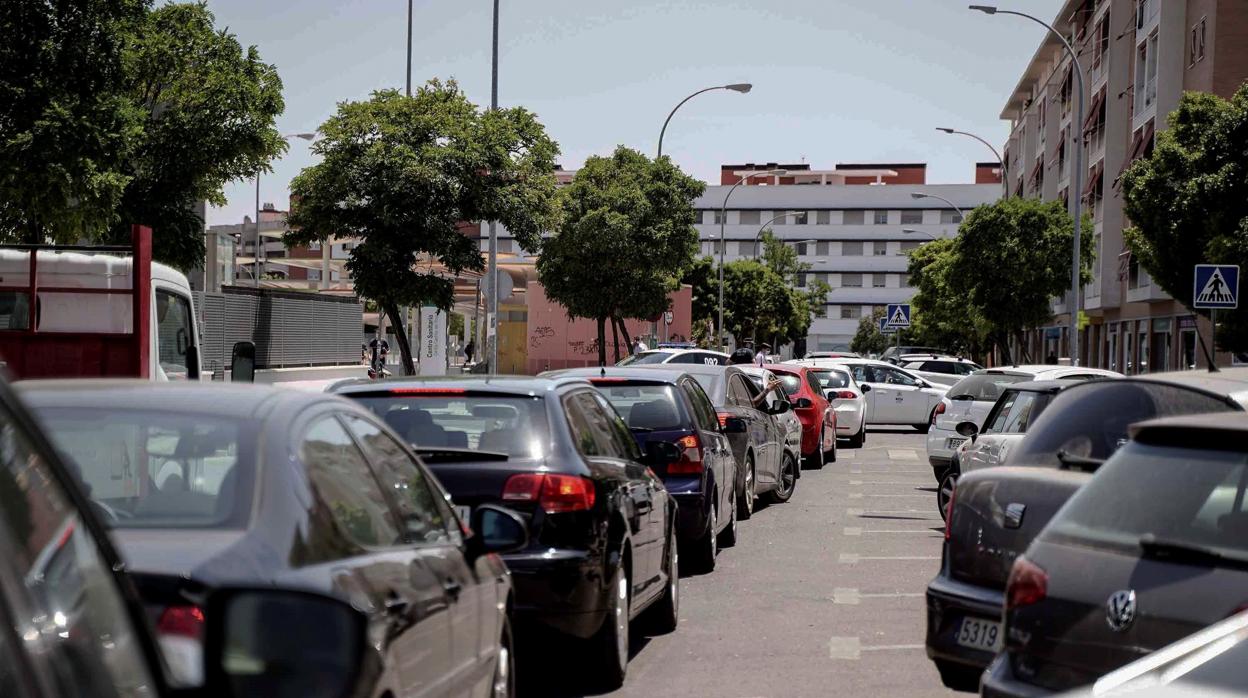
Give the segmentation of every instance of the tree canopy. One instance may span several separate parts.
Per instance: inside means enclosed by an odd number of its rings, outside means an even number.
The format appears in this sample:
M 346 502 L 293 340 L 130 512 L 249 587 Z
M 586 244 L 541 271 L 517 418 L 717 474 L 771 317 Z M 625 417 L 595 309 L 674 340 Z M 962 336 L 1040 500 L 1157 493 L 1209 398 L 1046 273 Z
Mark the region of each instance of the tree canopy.
M 1121 183 L 1126 213 L 1134 225 L 1124 233 L 1130 251 L 1158 285 L 1177 300 L 1191 307 L 1196 263 L 1237 264 L 1248 270 L 1248 150 L 1248 82 L 1229 100 L 1207 93 L 1186 92 L 1169 118 L 1169 128 L 1158 132 L 1152 154 L 1136 161 L 1124 175 Z M 1229 351 L 1248 350 L 1248 304 L 1241 303 L 1238 310 L 1220 312 L 1216 344 Z
M 965 355 L 980 356 L 986 351 L 985 339 L 989 329 L 981 315 L 961 294 L 966 291 L 967 284 L 959 282 L 953 272 L 957 256 L 957 241 L 953 238 L 942 238 L 922 245 L 909 253 L 908 270 L 911 286 L 918 290 L 911 301 L 913 309 L 913 322 L 910 332 L 919 344 L 942 348 Z
M 591 156 L 561 193 L 564 218 L 555 235 L 546 240 L 536 268 L 547 296 L 564 307 L 571 316 L 597 320 L 599 361 L 606 364 L 605 321 L 626 318 L 650 318 L 668 308 L 668 294 L 678 287 L 679 279 L 693 265 L 697 247 L 693 204 L 706 185 L 680 171 L 668 158 L 652 160 L 632 149 L 619 145 L 610 157 Z
M 394 90 L 377 91 L 366 101 L 341 103 L 336 114 L 319 129 L 323 137 L 312 148 L 322 161 L 305 169 L 292 181 L 293 206 L 287 243 L 304 244 L 336 238 L 358 238 L 347 263 L 358 296 L 376 301 L 396 328 L 403 328 L 399 307 L 433 304 L 447 311 L 453 302 L 453 279 L 431 268 L 436 261 L 453 275 L 485 268 L 477 241 L 460 232 L 461 221 L 499 221 L 526 251 L 538 250 L 542 232 L 557 227 L 559 211 L 554 170 L 558 148 L 534 115 L 521 107 L 485 112 L 469 101 L 455 82 L 432 80 L 409 98 Z M 414 372 L 411 351 L 404 332 L 396 333 L 405 371 Z

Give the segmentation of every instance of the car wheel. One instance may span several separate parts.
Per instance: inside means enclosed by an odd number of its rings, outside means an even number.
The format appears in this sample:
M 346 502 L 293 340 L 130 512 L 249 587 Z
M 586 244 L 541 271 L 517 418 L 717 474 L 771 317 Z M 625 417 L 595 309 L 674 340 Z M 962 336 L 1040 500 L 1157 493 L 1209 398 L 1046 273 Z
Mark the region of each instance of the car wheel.
M 728 548 L 736 545 L 738 537 L 738 512 L 742 509 L 738 501 L 738 497 L 734 489 L 731 502 L 729 503 L 730 517 L 730 521 L 720 534 L 718 545 L 721 548 Z
M 920 425 L 915 425 L 915 429 L 920 433 L 925 434 L 929 432 L 931 425 L 931 423 L 935 416 L 935 409 L 934 407 L 931 413 L 930 412 L 926 422 Z
M 797 463 L 793 455 L 786 453 L 782 462 L 781 471 L 779 475 L 779 484 L 777 488 L 769 493 L 769 500 L 774 503 L 783 503 L 789 501 L 795 490 L 798 471 Z
M 983 670 L 976 667 L 954 663 L 944 660 L 935 660 L 943 684 L 952 690 L 971 692 L 978 692 Z
M 666 545 L 667 552 L 664 570 L 667 575 L 667 586 L 662 597 L 646 612 L 647 625 L 654 634 L 665 634 L 673 632 L 677 627 L 678 623 L 679 603 L 679 555 L 674 532 L 668 534 Z
M 848 445 L 853 448 L 860 448 L 864 445 L 866 433 L 865 428 L 865 422 L 858 432 L 850 437 L 848 440 Z
M 943 520 L 947 517 L 949 503 L 953 496 L 953 494 L 959 474 L 956 470 L 949 470 L 943 477 L 938 487 L 937 494 L 939 512 Z
M 748 456 L 746 469 L 745 480 L 742 490 L 741 496 L 737 501 L 737 518 L 740 520 L 747 520 L 751 518 L 754 508 L 756 492 L 756 476 L 755 467 L 752 456 Z
M 831 450 L 825 453 L 825 462 L 836 462 L 837 458 L 837 440 L 836 442 L 835 431 L 831 440 L 832 444 Z
M 688 556 L 694 570 L 700 573 L 709 573 L 715 569 L 718 550 L 718 543 L 716 530 L 717 524 L 717 509 L 718 493 L 714 492 L 708 519 L 707 530 L 693 545 L 692 554 Z
M 818 470 L 823 468 L 825 464 L 825 453 L 822 446 L 824 438 L 824 434 L 821 428 L 821 430 L 814 453 L 807 459 L 807 468 Z
M 594 675 L 598 676 L 605 690 L 615 690 L 623 684 L 627 668 L 629 649 L 629 625 L 630 581 L 622 563 L 610 582 L 610 606 L 602 627 L 594 638 L 593 651 Z
M 491 693 L 493 698 L 513 698 L 516 693 L 514 673 L 514 648 L 510 617 L 504 616 L 503 627 L 492 685 L 493 689 Z

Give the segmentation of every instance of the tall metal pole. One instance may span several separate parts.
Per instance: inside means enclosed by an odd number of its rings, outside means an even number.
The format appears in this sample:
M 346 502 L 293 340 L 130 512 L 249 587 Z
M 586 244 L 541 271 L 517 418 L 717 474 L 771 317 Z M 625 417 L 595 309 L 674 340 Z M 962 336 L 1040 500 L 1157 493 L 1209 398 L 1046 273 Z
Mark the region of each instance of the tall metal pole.
M 407 32 L 406 61 L 406 80 L 405 95 L 411 97 L 412 48 L 413 18 L 413 0 L 408 0 Z
M 965 215 L 962 209 L 945 197 L 933 194 L 920 192 L 912 192 L 912 197 L 917 199 L 926 198 L 936 199 L 945 203 L 953 209 L 958 214 L 959 218 L 964 219 Z
M 1003 186 L 1004 197 L 1009 199 L 1009 184 L 1007 163 L 996 147 L 986 140 L 974 134 L 949 128 L 939 127 L 936 129 L 949 134 L 955 134 L 967 136 L 978 141 L 990 149 L 1000 164 Z
M 686 97 L 673 108 L 665 120 L 661 129 L 658 145 L 656 159 L 662 157 L 662 151 L 663 141 L 666 129 L 673 116 L 680 107 L 693 98 L 701 94 L 711 91 L 725 89 L 743 93 L 748 93 L 752 89 L 752 85 L 747 83 L 741 83 L 727 85 L 708 87 L 695 92 Z
M 724 275 L 724 256 L 726 244 L 725 236 L 726 208 L 730 197 L 737 188 L 753 177 L 765 175 L 776 176 L 787 173 L 781 170 L 775 170 L 764 172 L 754 172 L 741 177 L 729 190 L 724 199 L 720 214 L 721 224 L 719 246 L 719 260 L 718 283 L 719 287 L 718 302 L 718 340 L 717 344 L 722 352 L 727 348 L 724 339 L 725 334 L 724 321 L 725 290 Z
M 496 222 L 489 221 L 488 265 L 487 330 L 488 369 L 490 373 L 498 373 L 498 340 L 497 336 L 498 318 L 498 285 L 497 252 L 498 240 Z M 499 0 L 493 1 L 492 56 L 491 110 L 498 110 L 499 14 Z
M 760 254 L 760 244 L 761 236 L 766 229 L 775 221 L 786 217 L 795 216 L 799 215 L 804 212 L 788 212 L 775 216 L 763 224 L 756 235 L 754 246 L 754 260 L 757 261 Z
M 255 222 L 254 220 L 255 234 L 254 238 L 255 246 L 254 254 L 255 256 L 254 264 L 255 272 L 253 275 L 253 283 L 256 288 L 260 287 L 261 267 L 261 245 L 260 222 L 260 212 L 261 208 L 260 199 L 260 182 L 261 172 L 257 170 L 256 177 L 255 200 Z

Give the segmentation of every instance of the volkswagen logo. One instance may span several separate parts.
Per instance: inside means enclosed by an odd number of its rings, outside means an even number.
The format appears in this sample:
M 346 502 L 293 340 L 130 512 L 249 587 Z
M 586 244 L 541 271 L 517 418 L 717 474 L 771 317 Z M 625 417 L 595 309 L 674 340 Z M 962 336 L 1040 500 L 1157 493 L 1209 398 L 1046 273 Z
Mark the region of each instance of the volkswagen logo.
M 1106 619 L 1109 626 L 1114 632 L 1123 632 L 1132 625 L 1136 615 L 1136 594 L 1134 590 L 1120 590 L 1110 596 L 1106 604 Z

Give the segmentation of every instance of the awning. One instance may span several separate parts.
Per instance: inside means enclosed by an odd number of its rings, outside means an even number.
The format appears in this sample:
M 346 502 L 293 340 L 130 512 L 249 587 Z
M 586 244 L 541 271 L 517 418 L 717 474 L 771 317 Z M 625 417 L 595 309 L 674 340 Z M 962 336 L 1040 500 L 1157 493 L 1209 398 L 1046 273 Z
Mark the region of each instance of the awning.
M 1120 281 L 1128 279 L 1129 271 L 1132 254 L 1130 250 L 1126 250 L 1118 255 L 1118 278 Z
M 1044 166 L 1044 162 L 1043 158 L 1038 158 L 1032 170 L 1029 174 L 1028 179 L 1029 182 L 1034 182 L 1039 178 Z
M 1082 193 L 1082 197 L 1086 199 L 1095 191 L 1097 185 L 1100 181 L 1103 170 L 1103 159 L 1094 164 L 1088 174 L 1088 179 L 1086 184 Z
M 1088 111 L 1082 128 L 1084 133 L 1089 132 L 1098 121 L 1100 110 L 1104 103 L 1105 93 L 1105 88 L 1102 88 L 1093 98 L 1092 103 Z
M 1147 145 L 1152 140 L 1154 128 L 1154 122 L 1150 121 L 1147 125 L 1135 133 L 1127 157 L 1124 161 L 1123 165 L 1114 181 L 1113 186 L 1117 188 L 1126 169 L 1145 152 Z

